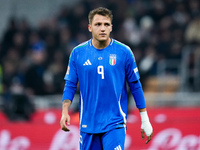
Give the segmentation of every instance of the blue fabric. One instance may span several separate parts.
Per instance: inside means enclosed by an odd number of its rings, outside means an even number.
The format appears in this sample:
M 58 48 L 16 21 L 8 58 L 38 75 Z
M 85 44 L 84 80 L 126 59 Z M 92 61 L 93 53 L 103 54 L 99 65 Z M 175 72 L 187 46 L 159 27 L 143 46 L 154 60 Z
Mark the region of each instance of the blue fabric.
M 65 100 L 71 100 L 72 102 L 75 93 L 76 91 L 77 86 L 76 83 L 72 82 L 67 80 L 65 84 L 65 87 L 64 88 L 62 101 Z
M 106 132 L 115 128 L 122 127 L 126 124 L 127 114 L 127 96 L 126 81 L 131 82 L 137 81 L 140 78 L 134 56 L 132 52 L 129 47 L 113 39 L 112 38 L 110 44 L 105 48 L 100 50 L 95 48 L 92 44 L 91 40 L 85 42 L 81 44 L 74 48 L 70 56 L 70 58 L 67 72 L 65 76 L 66 83 L 70 80 L 70 84 L 66 84 L 64 92 L 63 93 L 63 99 L 69 98 L 71 100 L 74 93 L 75 86 L 79 81 L 80 95 L 79 107 L 80 121 L 80 130 L 87 133 L 101 133 Z
M 114 149 L 120 150 L 124 150 L 125 138 L 126 133 L 125 128 L 116 128 L 118 129 L 114 129 L 105 133 L 95 134 L 90 134 L 83 132 L 80 133 L 80 150 L 116 150 Z
M 142 88 L 141 82 L 139 80 L 134 82 L 129 82 L 129 87 L 132 94 L 134 98 L 137 108 L 141 109 L 142 108 L 146 108 L 146 106 L 144 94 Z

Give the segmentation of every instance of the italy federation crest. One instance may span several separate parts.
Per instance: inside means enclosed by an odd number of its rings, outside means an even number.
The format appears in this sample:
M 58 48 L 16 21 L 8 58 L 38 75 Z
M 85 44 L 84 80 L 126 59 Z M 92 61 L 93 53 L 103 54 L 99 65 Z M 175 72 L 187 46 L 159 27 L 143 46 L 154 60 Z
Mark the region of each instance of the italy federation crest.
M 109 60 L 109 64 L 113 66 L 114 65 L 116 64 L 116 54 L 110 54 Z

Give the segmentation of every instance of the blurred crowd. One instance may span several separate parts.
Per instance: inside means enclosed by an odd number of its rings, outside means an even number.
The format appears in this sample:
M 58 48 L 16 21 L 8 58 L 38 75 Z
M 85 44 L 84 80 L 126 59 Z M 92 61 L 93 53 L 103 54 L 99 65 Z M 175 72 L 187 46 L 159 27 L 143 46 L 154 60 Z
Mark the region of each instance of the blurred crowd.
M 99 1 L 95 0 L 82 0 L 75 7 L 71 8 L 64 5 L 59 9 L 55 15 L 48 18 L 44 18 L 39 21 L 35 27 L 28 23 L 28 18 L 10 18 L 9 22 L 0 42 L 0 64 L 2 68 L 3 83 L 3 89 L 2 93 L 8 97 L 8 93 L 25 93 L 29 95 L 61 94 L 64 86 L 64 78 L 68 62 L 68 58 L 73 48 L 78 44 L 91 38 L 91 34 L 88 30 L 88 14 L 91 9 L 101 6 L 109 8 L 114 13 L 112 37 L 130 46 L 135 55 L 142 79 L 156 74 L 156 64 L 159 60 L 172 58 L 181 59 L 181 52 L 184 45 L 189 44 L 200 44 L 200 4 L 199 0 L 166 0 L 162 1 L 158 0 L 103 0 Z

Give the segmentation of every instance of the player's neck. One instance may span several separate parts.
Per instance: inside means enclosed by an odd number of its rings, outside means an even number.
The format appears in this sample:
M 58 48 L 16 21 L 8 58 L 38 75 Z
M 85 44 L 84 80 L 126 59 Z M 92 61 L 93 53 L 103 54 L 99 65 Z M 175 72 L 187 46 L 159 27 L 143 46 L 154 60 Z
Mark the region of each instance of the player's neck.
M 93 46 L 98 49 L 103 49 L 107 47 L 110 43 L 111 42 L 111 38 L 107 39 L 109 40 L 103 41 L 99 41 L 93 38 L 92 41 Z

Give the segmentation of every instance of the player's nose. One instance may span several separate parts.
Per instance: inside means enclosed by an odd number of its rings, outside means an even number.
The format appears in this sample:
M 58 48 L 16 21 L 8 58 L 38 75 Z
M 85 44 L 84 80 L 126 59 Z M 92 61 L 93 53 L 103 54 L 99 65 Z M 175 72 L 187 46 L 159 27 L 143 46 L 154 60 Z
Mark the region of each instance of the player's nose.
M 101 27 L 101 31 L 105 31 L 105 26 L 103 24 Z

